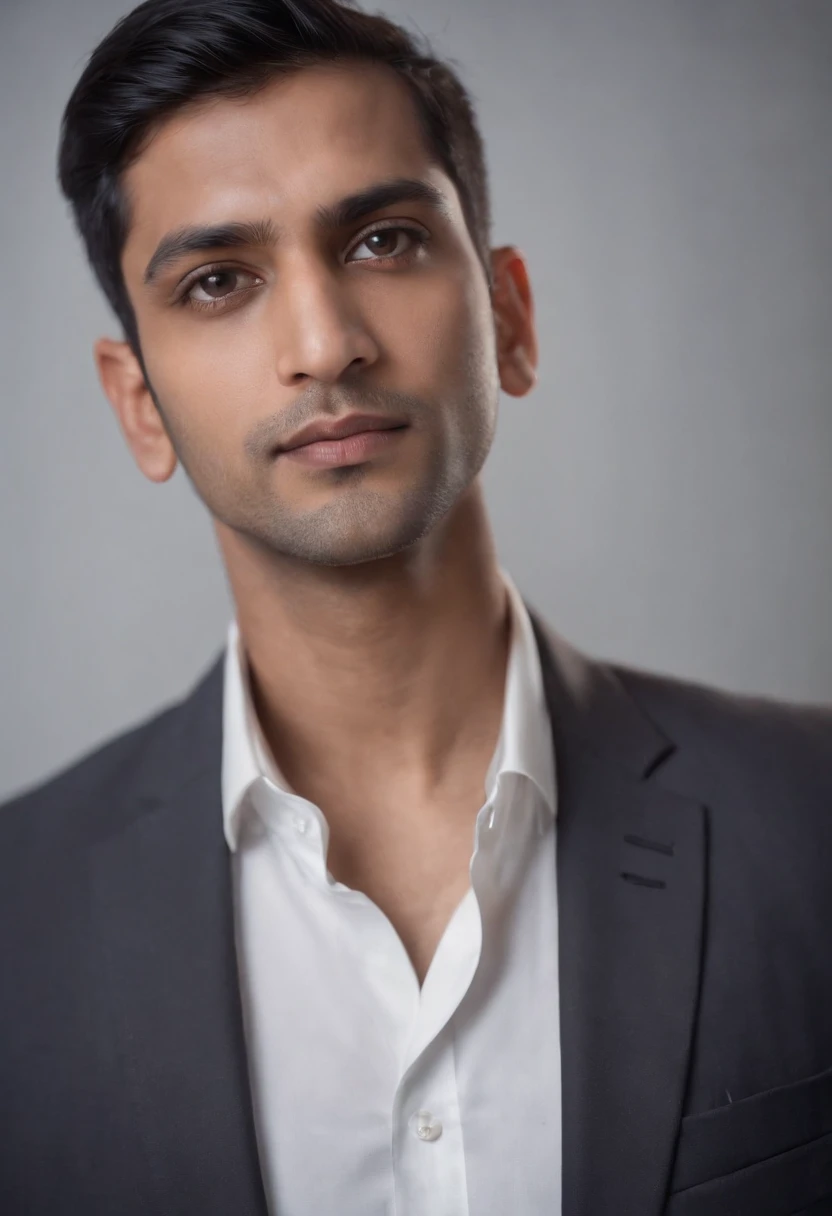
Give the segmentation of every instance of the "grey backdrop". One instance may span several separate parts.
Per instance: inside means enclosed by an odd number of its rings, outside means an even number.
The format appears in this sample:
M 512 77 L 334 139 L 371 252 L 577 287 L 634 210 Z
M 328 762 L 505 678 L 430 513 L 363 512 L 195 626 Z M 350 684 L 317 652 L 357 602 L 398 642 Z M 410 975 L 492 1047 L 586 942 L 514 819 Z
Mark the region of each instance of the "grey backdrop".
M 490 155 L 497 243 L 516 241 L 531 260 L 542 348 L 540 387 L 526 400 L 505 399 L 485 481 L 501 557 L 526 595 L 567 637 L 592 652 L 742 690 L 799 699 L 832 700 L 832 355 L 832 190 L 832 3 L 820 0 L 390 0 L 384 11 L 411 21 L 456 59 L 477 100 Z M 164 488 L 147 484 L 135 469 L 95 376 L 90 347 L 100 332 L 119 333 L 96 289 L 55 184 L 54 164 L 59 114 L 90 48 L 130 6 L 121 0 L 5 0 L 0 9 L 2 303 L 0 429 L 2 628 L 0 632 L 0 796 L 29 784 L 186 690 L 221 646 L 231 609 L 209 521 L 181 472 Z

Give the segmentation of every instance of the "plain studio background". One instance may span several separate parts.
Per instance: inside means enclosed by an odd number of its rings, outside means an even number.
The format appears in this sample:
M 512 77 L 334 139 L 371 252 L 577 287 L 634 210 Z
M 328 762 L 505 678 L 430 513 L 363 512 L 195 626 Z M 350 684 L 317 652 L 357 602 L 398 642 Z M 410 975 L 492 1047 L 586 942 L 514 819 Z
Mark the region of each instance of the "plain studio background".
M 489 153 L 497 244 L 516 241 L 530 259 L 542 350 L 540 385 L 526 400 L 503 397 L 497 438 L 484 480 L 502 560 L 530 601 L 568 638 L 589 652 L 743 691 L 810 700 L 832 700 L 832 4 L 823 0 L 389 0 L 383 10 L 416 26 L 459 65 L 478 106 Z M 90 49 L 131 5 L 113 0 L 6 0 L 0 4 L 2 308 L 0 426 L 0 553 L 3 617 L 0 633 L 0 797 L 41 779 L 78 754 L 184 692 L 222 646 L 231 608 L 209 518 L 180 470 L 170 484 L 155 488 L 136 471 L 96 378 L 91 349 L 98 334 L 121 335 L 91 277 L 54 178 L 59 116 Z

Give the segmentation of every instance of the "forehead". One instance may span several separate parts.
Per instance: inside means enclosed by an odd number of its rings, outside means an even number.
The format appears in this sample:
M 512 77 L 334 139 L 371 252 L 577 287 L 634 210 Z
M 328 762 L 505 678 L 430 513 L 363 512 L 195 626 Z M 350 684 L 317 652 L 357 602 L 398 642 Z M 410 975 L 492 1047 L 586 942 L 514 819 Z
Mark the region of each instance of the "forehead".
M 420 176 L 436 180 L 438 171 L 429 152 L 412 96 L 391 69 L 376 64 L 345 65 L 315 65 L 274 80 L 250 98 L 201 98 L 165 120 L 124 175 L 123 184 L 130 204 L 131 226 L 124 257 L 148 247 L 164 232 L 183 223 L 209 222 L 236 213 L 277 213 L 289 224 L 322 202 L 338 199 L 380 178 Z

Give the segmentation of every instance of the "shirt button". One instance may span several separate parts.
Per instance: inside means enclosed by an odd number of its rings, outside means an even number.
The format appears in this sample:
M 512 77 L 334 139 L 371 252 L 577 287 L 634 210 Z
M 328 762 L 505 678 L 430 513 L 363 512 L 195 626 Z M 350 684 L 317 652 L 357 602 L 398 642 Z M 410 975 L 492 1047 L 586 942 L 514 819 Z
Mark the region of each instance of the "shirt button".
M 417 1138 L 424 1141 L 434 1141 L 442 1135 L 442 1124 L 440 1120 L 434 1117 L 430 1111 L 421 1110 L 414 1113 L 409 1120 L 410 1127 Z
M 308 820 L 300 816 L 296 816 L 293 820 L 294 826 L 298 833 L 303 834 L 307 832 L 309 825 Z

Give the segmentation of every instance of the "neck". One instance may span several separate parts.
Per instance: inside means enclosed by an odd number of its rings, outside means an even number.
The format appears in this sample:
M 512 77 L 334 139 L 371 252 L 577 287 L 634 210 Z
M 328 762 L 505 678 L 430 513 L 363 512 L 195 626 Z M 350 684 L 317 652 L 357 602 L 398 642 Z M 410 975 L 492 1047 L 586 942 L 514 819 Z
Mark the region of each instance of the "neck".
M 319 784 L 346 784 L 351 789 L 395 789 L 414 797 L 428 796 L 451 782 L 461 756 L 489 756 L 496 743 L 501 718 L 510 635 L 508 601 L 499 572 L 480 488 L 477 482 L 428 538 L 404 553 L 358 566 L 320 567 L 257 552 L 222 524 L 216 525 L 232 591 L 258 719 L 280 769 L 297 793 L 310 791 L 310 773 Z

